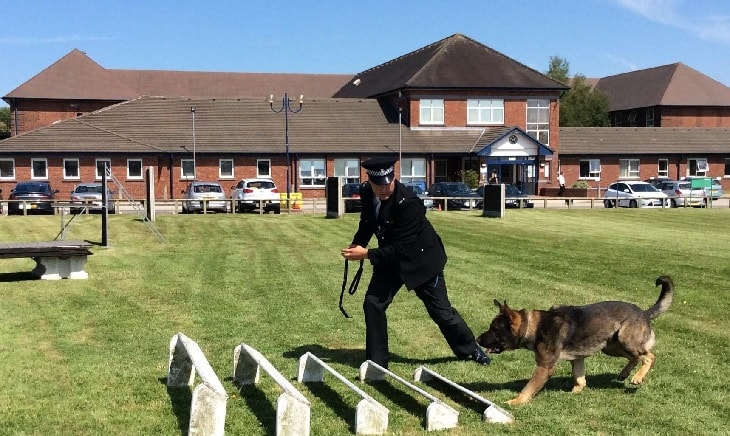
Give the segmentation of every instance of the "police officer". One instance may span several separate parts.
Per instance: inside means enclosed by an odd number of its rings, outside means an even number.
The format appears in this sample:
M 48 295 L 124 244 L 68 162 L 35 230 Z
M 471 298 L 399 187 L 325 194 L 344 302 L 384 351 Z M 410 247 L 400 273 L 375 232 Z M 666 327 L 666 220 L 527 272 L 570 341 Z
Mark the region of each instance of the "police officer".
M 449 302 L 443 271 L 447 258 L 441 239 L 426 217 L 426 210 L 421 200 L 408 188 L 393 177 L 396 159 L 384 157 L 368 159 L 361 164 L 370 179 L 362 185 L 360 192 L 362 207 L 359 226 L 349 247 L 341 250 L 342 256 L 349 261 L 368 259 L 374 270 L 363 303 L 366 328 L 366 358 L 386 368 L 389 360 L 386 310 L 403 284 L 421 299 L 430 317 L 437 325 L 455 355 L 461 359 L 474 361 L 482 365 L 489 365 L 490 359 L 477 344 L 473 333 L 458 312 Z M 378 248 L 366 248 L 373 235 L 378 239 Z

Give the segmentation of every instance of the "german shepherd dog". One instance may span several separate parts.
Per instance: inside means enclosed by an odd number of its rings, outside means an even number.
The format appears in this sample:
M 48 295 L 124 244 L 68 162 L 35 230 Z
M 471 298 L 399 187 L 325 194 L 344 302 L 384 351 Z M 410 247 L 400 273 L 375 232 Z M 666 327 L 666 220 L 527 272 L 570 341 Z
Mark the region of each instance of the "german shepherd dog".
M 477 337 L 477 342 L 489 352 L 497 354 L 507 350 L 524 348 L 534 351 L 537 366 L 528 382 L 517 397 L 506 403 L 512 405 L 522 404 L 531 400 L 541 389 L 553 374 L 559 361 L 566 360 L 571 361 L 574 384 L 572 392 L 580 392 L 586 385 L 584 359 L 599 351 L 611 356 L 627 358 L 628 362 L 618 375 L 618 381 L 624 381 L 639 363 L 640 367 L 630 382 L 635 385 L 641 384 L 654 363 L 655 355 L 651 352 L 655 344 L 655 334 L 649 322 L 668 310 L 672 303 L 674 286 L 670 276 L 661 276 L 655 282 L 656 286 L 661 286 L 661 292 L 655 304 L 645 311 L 633 304 L 619 301 L 607 301 L 581 306 L 556 306 L 546 310 L 511 310 L 505 301 L 502 305 L 495 298 L 494 303 L 499 309 L 499 313 L 492 321 L 488 330 Z

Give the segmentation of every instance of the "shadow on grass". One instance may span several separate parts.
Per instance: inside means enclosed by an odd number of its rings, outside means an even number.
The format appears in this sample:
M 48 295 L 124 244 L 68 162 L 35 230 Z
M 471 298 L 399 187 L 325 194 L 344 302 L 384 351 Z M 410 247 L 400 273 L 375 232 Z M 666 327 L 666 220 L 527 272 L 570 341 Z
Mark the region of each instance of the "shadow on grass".
M 166 386 L 168 395 L 170 397 L 172 412 L 176 416 L 178 423 L 178 427 L 182 435 L 188 435 L 190 417 L 190 411 L 192 400 L 192 391 L 189 386 L 183 387 L 171 387 L 167 386 L 167 377 L 160 377 L 158 380 Z
M 40 278 L 35 276 L 30 272 L 14 272 L 12 273 L 0 273 L 0 282 L 14 282 L 23 281 L 40 280 Z
M 609 389 L 622 389 L 627 393 L 635 393 L 637 386 L 627 385 L 623 382 L 618 381 L 615 373 L 604 373 L 602 374 L 587 375 L 587 384 L 586 389 L 594 389 L 598 390 Z M 522 379 L 499 383 L 478 382 L 461 384 L 463 387 L 476 392 L 480 392 L 500 390 L 509 390 L 518 393 L 522 390 L 529 380 L 527 379 Z M 542 389 L 542 391 L 551 390 L 563 391 L 569 394 L 573 386 L 573 379 L 568 375 L 563 377 L 551 377 Z
M 365 361 L 365 352 L 361 349 L 332 349 L 324 347 L 318 344 L 303 345 L 283 353 L 283 357 L 298 359 L 308 351 L 326 363 L 331 362 L 350 366 L 359 370 L 360 365 Z M 391 363 L 398 363 L 420 365 L 432 364 L 433 365 L 458 360 L 456 357 L 447 357 L 428 359 L 415 359 L 403 357 L 396 354 L 391 353 L 390 360 Z
M 276 435 L 276 409 L 273 403 L 268 399 L 264 393 L 253 384 L 242 384 L 236 381 L 231 377 L 227 377 L 225 380 L 233 383 L 236 387 L 241 398 L 256 417 L 266 435 L 272 436 Z

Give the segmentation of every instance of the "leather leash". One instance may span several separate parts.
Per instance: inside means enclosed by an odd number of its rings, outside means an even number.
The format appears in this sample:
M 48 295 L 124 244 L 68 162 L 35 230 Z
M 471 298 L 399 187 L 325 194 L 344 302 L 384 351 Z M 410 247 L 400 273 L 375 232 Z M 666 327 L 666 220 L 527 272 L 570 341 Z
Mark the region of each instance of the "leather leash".
M 358 287 L 363 270 L 364 260 L 360 260 L 359 268 L 354 276 L 349 288 L 347 287 L 348 275 L 348 260 L 345 260 L 343 279 L 340 297 L 339 298 L 339 308 L 342 314 L 347 318 L 351 318 L 345 310 L 343 306 L 343 299 L 346 289 L 349 295 L 354 295 Z

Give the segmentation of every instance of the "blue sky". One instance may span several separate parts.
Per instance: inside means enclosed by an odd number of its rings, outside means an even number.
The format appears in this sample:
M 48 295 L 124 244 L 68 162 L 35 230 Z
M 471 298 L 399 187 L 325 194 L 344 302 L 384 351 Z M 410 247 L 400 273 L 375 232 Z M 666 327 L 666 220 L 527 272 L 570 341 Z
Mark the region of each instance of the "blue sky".
M 105 68 L 198 71 L 243 72 L 357 73 L 459 32 L 539 71 L 546 72 L 551 55 L 568 60 L 571 73 L 597 78 L 677 62 L 681 62 L 730 87 L 730 0 L 471 0 L 369 1 L 319 0 L 297 1 L 265 0 L 187 1 L 40 0 L 3 2 L 3 25 L 0 30 L 0 95 L 5 95 L 77 47 Z

